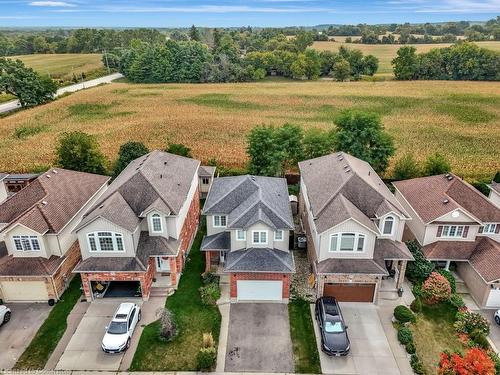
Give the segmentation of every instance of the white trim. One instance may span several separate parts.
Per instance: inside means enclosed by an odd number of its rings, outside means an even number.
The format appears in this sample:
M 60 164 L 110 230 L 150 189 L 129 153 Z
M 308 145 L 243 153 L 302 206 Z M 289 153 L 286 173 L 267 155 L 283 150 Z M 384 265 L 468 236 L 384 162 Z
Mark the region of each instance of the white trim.
M 257 245 L 264 245 L 268 244 L 269 239 L 268 236 L 268 231 L 266 230 L 252 230 L 252 244 Z M 259 233 L 259 242 L 255 242 L 254 239 L 254 233 Z M 261 238 L 262 233 L 265 233 L 266 241 L 264 242 L 261 241 L 262 237 Z
M 154 233 L 163 233 L 163 224 L 162 219 L 160 214 L 156 213 L 154 213 L 153 215 L 152 213 L 150 220 L 151 228 L 151 232 Z M 159 230 L 155 230 L 155 219 L 158 219 L 160 228 Z
M 366 234 L 357 232 L 338 232 L 330 234 L 330 239 L 329 243 L 328 252 L 333 253 L 364 253 L 366 245 Z M 354 234 L 354 241 L 352 250 L 340 250 L 341 243 L 342 239 L 342 236 L 347 234 Z M 358 250 L 358 246 L 360 238 L 363 238 L 363 245 L 362 250 Z M 336 237 L 335 246 L 335 250 L 332 250 L 332 248 L 334 237 Z
M 496 229 L 500 224 L 496 223 L 485 223 L 484 222 L 483 229 L 482 233 L 478 233 L 479 235 L 482 234 L 496 234 Z M 488 226 L 488 227 L 492 227 L 492 231 L 486 231 L 486 227 Z
M 337 227 L 341 225 L 350 220 L 354 221 L 355 222 L 362 226 L 376 235 L 380 235 L 379 227 L 374 224 L 374 225 L 377 229 L 377 231 L 376 231 L 355 219 L 356 218 L 350 217 L 345 220 L 329 228 L 328 228 L 322 232 L 316 234 L 320 235 Z M 313 220 L 317 220 L 316 219 L 313 215 Z M 314 222 L 314 224 L 316 230 L 316 226 Z
M 246 241 L 246 231 L 243 229 L 237 229 L 236 232 L 236 241 Z M 239 232 L 243 233 L 243 238 L 239 238 L 238 235 Z
M 463 237 L 463 234 L 467 225 L 457 224 L 449 224 L 445 225 L 442 225 L 441 236 L 439 237 L 435 236 L 438 238 L 465 238 L 467 237 Z M 450 228 L 452 227 L 456 227 L 454 236 L 446 235 L 444 233 L 444 229 L 446 228 Z M 460 232 L 460 235 L 457 235 L 459 231 L 459 228 L 462 228 Z M 448 229 L 448 234 L 450 230 L 451 229 Z
M 279 230 L 274 231 L 274 241 L 278 241 L 280 242 L 284 241 L 284 230 L 283 230 L 277 229 Z M 278 239 L 276 236 L 276 235 L 279 231 L 281 234 L 281 239 Z
M 16 251 L 21 252 L 30 252 L 28 251 L 40 252 L 42 249 L 41 243 L 38 236 L 28 235 L 13 235 L 12 238 L 13 249 Z M 28 241 L 30 249 L 26 249 L 23 243 L 23 238 L 24 236 L 24 241 Z M 16 239 L 20 240 L 21 249 L 18 249 L 16 243 Z M 38 249 L 35 249 L 33 245 L 35 240 L 37 245 L 38 245 Z
M 450 214 L 455 211 L 461 211 L 465 216 L 469 216 L 472 220 L 476 221 L 479 225 L 482 225 L 484 223 L 477 218 L 464 209 L 459 205 L 460 206 L 456 208 L 452 210 L 451 210 L 444 214 L 434 219 L 427 223 L 424 224 L 427 224 L 425 225 L 432 224 L 442 218 L 449 214 Z
M 395 227 L 396 221 L 394 216 L 389 214 L 390 215 L 385 216 L 383 220 L 384 221 L 381 221 L 382 226 L 381 227 L 381 235 L 384 236 L 393 236 L 394 234 Z M 391 230 L 390 233 L 384 233 L 386 221 L 389 219 L 393 219 L 392 220 Z
M 90 253 L 125 253 L 125 246 L 123 234 L 107 230 L 102 230 L 100 231 L 90 232 L 86 234 L 88 248 Z M 98 233 L 110 233 L 111 235 L 113 250 L 101 250 L 101 246 Z M 121 238 L 122 250 L 118 250 L 118 243 L 117 238 Z M 91 237 L 93 238 L 96 250 L 93 250 L 90 241 Z M 108 238 L 111 236 L 103 236 L 102 237 Z
M 213 227 L 216 228 L 226 228 L 227 226 L 227 216 L 225 215 L 213 215 L 212 217 Z M 222 217 L 226 218 L 225 219 L 225 225 L 216 225 L 216 217 L 220 218 L 219 219 L 219 222 L 222 223 Z

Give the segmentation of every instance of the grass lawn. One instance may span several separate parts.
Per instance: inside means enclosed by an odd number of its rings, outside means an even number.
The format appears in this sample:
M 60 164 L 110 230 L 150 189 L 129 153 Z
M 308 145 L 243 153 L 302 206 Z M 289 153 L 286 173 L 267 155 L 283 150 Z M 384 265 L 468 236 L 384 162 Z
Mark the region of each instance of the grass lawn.
M 295 365 L 295 373 L 321 373 L 321 368 L 314 330 L 310 309 L 309 302 L 299 299 L 291 301 L 288 306 L 291 336 L 292 341 Z
M 423 305 L 422 313 L 417 315 L 417 323 L 411 326 L 414 337 L 414 341 L 417 351 L 418 356 L 422 361 L 427 374 L 435 374 L 439 360 L 439 354 L 445 350 L 452 352 L 458 351 L 462 351 L 466 348 L 458 339 L 457 334 L 453 326 L 455 319 L 456 309 L 447 303 L 431 306 Z
M 76 275 L 72 280 L 68 288 L 63 294 L 59 302 L 53 307 L 44 323 L 42 325 L 29 345 L 16 363 L 14 369 L 19 370 L 23 369 L 36 370 L 42 370 L 67 328 L 67 317 L 81 296 L 81 292 L 80 287 L 81 283 L 80 276 Z
M 15 99 L 15 97 L 9 94 L 4 94 L 0 93 L 0 104 L 6 102 L 10 101 Z
M 177 326 L 177 335 L 172 341 L 168 342 L 161 340 L 158 334 L 159 330 L 159 323 L 155 322 L 145 327 L 134 356 L 130 371 L 193 371 L 197 370 L 196 356 L 202 346 L 202 334 L 212 332 L 216 347 L 220 331 L 221 317 L 217 306 L 206 306 L 202 304 L 198 290 L 202 284 L 201 275 L 204 271 L 204 258 L 200 251 L 200 246 L 205 230 L 200 228 L 194 242 L 177 290 L 174 295 L 167 298 L 166 307 L 173 313 Z

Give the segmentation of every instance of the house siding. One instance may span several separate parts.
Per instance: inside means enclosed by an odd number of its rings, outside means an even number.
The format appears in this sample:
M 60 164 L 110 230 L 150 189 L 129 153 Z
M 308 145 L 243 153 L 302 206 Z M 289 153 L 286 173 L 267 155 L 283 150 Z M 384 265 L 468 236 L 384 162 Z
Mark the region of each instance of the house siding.
M 426 225 L 425 235 L 423 243 L 424 246 L 431 243 L 438 241 L 458 241 L 471 242 L 475 241 L 476 237 L 478 233 L 479 226 L 467 225 L 470 228 L 468 230 L 467 237 L 437 237 L 438 231 L 438 227 L 441 225 L 432 224 Z M 452 225 L 466 225 L 459 222 Z
M 6 245 L 9 255 L 13 255 L 15 257 L 39 257 L 48 258 L 52 255 L 48 247 L 47 242 L 47 238 L 39 233 L 24 226 L 20 225 L 14 225 L 5 235 L 5 241 Z M 16 250 L 14 245 L 13 236 L 21 236 L 25 235 L 37 237 L 41 248 L 39 251 L 20 251 Z
M 412 218 L 406 224 L 409 229 L 413 234 L 418 242 L 422 245 L 424 244 L 424 241 L 426 229 L 425 224 L 420 218 L 414 210 L 408 203 L 404 198 L 400 192 L 396 188 L 395 193 L 396 198 L 406 211 Z
M 463 279 L 471 293 L 472 296 L 476 302 L 480 307 L 484 307 L 487 301 L 490 291 L 490 287 L 474 269 L 468 262 L 457 262 L 457 271 L 460 277 Z
M 500 208 L 500 194 L 497 192 L 493 190 L 490 190 L 489 197 L 490 201 L 498 207 Z

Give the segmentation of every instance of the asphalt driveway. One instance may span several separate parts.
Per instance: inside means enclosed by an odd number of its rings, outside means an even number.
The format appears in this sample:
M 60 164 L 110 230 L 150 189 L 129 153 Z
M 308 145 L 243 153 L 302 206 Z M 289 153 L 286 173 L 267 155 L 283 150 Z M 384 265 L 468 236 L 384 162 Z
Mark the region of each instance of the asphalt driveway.
M 47 317 L 51 309 L 46 303 L 20 304 L 6 304 L 12 310 L 11 320 L 6 324 L 0 327 L 0 369 L 8 369 L 12 368 L 31 341 L 38 330 Z
M 225 365 L 225 372 L 278 372 L 289 373 L 294 371 L 294 366 L 288 314 L 288 306 L 284 304 L 262 303 L 231 304 L 230 311 L 228 337 Z

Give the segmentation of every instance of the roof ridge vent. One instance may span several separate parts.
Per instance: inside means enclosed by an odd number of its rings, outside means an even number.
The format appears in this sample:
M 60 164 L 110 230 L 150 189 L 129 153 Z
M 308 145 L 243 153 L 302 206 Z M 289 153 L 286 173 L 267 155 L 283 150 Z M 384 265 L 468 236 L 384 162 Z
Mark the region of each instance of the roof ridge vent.
M 51 178 L 51 175 L 47 174 L 46 176 L 47 178 Z
M 256 181 L 256 179 L 254 175 L 252 175 L 250 176 L 252 181 Z
M 449 182 L 450 181 L 453 180 L 453 176 L 451 175 L 450 174 L 447 178 Z
M 58 172 L 58 171 L 54 169 L 52 172 L 55 174 L 59 173 Z

